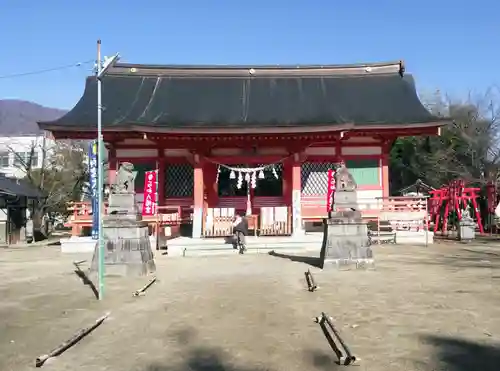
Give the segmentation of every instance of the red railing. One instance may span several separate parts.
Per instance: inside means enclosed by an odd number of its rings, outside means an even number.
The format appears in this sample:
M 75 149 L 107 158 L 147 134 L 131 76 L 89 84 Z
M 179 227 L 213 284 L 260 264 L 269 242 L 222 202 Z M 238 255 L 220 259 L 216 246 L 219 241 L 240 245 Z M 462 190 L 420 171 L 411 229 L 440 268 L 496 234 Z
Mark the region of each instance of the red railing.
M 192 199 L 167 199 L 164 206 L 158 206 L 158 211 L 157 215 L 143 217 L 143 221 L 148 223 L 153 233 L 158 233 L 161 228 L 168 226 L 177 226 L 183 223 L 189 223 L 192 219 Z M 72 234 L 77 236 L 81 234 L 82 228 L 91 227 L 92 223 L 92 208 L 90 202 L 75 202 L 68 205 L 68 210 L 73 212 L 65 226 L 72 228 Z M 107 215 L 107 202 L 104 205 L 104 214 Z
M 358 204 L 364 218 L 376 221 L 379 225 L 381 221 L 389 221 L 393 224 L 428 224 L 427 199 L 423 197 L 384 197 L 380 198 L 359 199 Z M 150 225 L 152 233 L 159 234 L 163 228 L 178 226 L 182 223 L 188 223 L 192 222 L 193 202 L 192 198 L 165 199 L 165 206 L 159 206 L 157 215 L 142 218 Z M 92 210 L 89 202 L 75 202 L 68 207 L 73 213 L 67 225 L 72 228 L 73 235 L 80 235 L 82 228 L 92 226 Z M 322 196 L 303 196 L 301 202 L 302 221 L 320 221 L 327 216 L 326 205 L 326 198 Z M 259 229 L 266 229 L 258 221 L 262 208 L 277 208 L 287 205 L 282 197 L 255 197 L 253 201 L 254 218 L 252 224 L 259 224 Z M 220 197 L 217 209 L 230 209 L 242 211 L 246 210 L 246 197 Z M 287 221 L 287 228 L 283 228 L 283 233 L 291 233 L 290 221 Z M 288 207 L 288 218 L 291 219 L 291 209 Z M 206 211 L 203 216 L 204 223 L 206 223 Z M 105 204 L 105 215 L 107 211 L 107 204 Z
M 246 209 L 247 205 L 247 196 L 233 196 L 231 197 L 220 197 L 217 204 L 217 208 L 234 208 L 238 210 L 241 209 Z M 274 197 L 270 197 L 258 196 L 251 199 L 253 208 L 268 207 L 273 207 L 286 206 L 284 198 L 278 196 Z
M 412 213 L 421 212 L 425 213 L 427 209 L 427 199 L 423 197 L 378 197 L 376 198 L 358 199 L 358 205 L 364 218 L 375 220 L 379 219 L 383 213 Z M 326 196 L 302 196 L 301 205 L 302 219 L 306 221 L 319 221 L 327 217 L 326 202 Z
M 242 210 L 246 210 L 247 206 L 247 197 L 245 196 L 236 196 L 232 197 L 219 197 L 217 205 L 217 208 L 222 208 L 220 209 L 229 208 L 233 208 L 238 211 Z

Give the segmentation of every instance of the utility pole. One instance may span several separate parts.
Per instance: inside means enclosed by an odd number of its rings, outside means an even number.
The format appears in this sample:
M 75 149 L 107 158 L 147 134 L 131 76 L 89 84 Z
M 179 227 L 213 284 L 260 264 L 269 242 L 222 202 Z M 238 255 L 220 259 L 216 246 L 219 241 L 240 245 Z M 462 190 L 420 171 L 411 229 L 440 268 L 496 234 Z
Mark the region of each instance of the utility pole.
M 103 63 L 101 59 L 101 40 L 97 40 L 97 67 L 96 71 L 97 83 L 97 123 L 98 167 L 97 171 L 98 175 L 98 203 L 99 207 L 98 228 L 98 286 L 99 300 L 103 300 L 104 290 L 104 241 L 103 226 L 104 204 L 104 165 L 104 144 L 102 132 L 102 97 L 101 90 L 102 78 L 110 66 L 111 67 L 119 58 L 119 54 L 107 59 Z
M 97 123 L 98 155 L 98 203 L 99 207 L 98 228 L 98 286 L 99 300 L 103 300 L 104 290 L 104 240 L 102 224 L 104 211 L 103 202 L 103 149 L 102 126 L 102 115 L 101 82 L 102 61 L 101 60 L 101 40 L 97 40 L 97 45 Z

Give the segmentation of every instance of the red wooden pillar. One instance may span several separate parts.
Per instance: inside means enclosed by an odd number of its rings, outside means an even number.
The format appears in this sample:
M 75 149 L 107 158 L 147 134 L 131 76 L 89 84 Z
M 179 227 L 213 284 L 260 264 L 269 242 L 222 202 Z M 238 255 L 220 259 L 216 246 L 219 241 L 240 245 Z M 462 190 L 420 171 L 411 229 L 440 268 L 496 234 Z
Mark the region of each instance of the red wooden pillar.
M 292 195 L 292 187 L 291 189 L 292 181 L 292 166 L 293 162 L 290 158 L 283 163 L 282 186 L 282 192 L 283 198 L 287 203 L 287 205 L 291 205 Z
M 203 172 L 204 182 L 207 199 L 207 203 L 209 207 L 217 207 L 218 201 L 218 194 L 217 173 L 218 169 L 216 165 L 207 161 L 203 166 Z
M 385 141 L 381 148 L 382 152 L 382 156 L 380 166 L 381 164 L 381 184 L 383 192 L 383 197 L 390 197 L 389 169 L 390 146 L 386 141 Z
M 111 144 L 108 148 L 108 180 L 109 184 L 113 183 L 115 178 L 117 167 L 116 150 Z
M 163 147 L 159 147 L 158 150 L 158 160 L 157 164 L 158 176 L 158 206 L 165 206 L 165 194 L 166 176 L 165 178 L 166 170 L 166 166 L 165 151 Z
M 195 153 L 194 158 L 194 192 L 193 199 L 194 197 L 193 216 L 193 223 L 192 238 L 202 238 L 203 216 L 204 190 L 203 167 L 199 155 Z
M 293 157 L 293 161 L 291 165 L 291 176 L 292 210 L 292 232 L 294 236 L 300 235 L 304 234 L 304 231 L 301 214 L 301 165 L 300 156 L 297 152 Z

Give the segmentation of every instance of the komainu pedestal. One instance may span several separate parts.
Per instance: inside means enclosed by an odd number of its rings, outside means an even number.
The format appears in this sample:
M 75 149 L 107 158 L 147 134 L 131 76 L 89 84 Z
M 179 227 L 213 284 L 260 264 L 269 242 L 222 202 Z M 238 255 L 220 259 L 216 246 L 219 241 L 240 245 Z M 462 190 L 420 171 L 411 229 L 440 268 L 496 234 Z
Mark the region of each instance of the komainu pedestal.
M 111 189 L 108 202 L 108 215 L 103 216 L 104 254 L 105 273 L 109 274 L 128 275 L 144 275 L 154 272 L 156 269 L 149 236 L 148 225 L 142 221 L 142 217 L 138 211 L 135 199 L 135 192 L 128 189 L 133 187 L 135 176 L 132 164 L 124 163 L 117 172 L 116 182 Z M 90 271 L 98 271 L 98 243 L 96 245 Z
M 333 208 L 329 213 L 329 218 L 324 219 L 324 231 L 323 242 L 320 256 L 322 262 L 323 268 L 334 267 L 338 268 L 355 266 L 357 268 L 372 266 L 374 262 L 372 250 L 371 250 L 367 224 L 363 222 L 361 214 L 358 208 L 357 197 L 357 186 L 354 179 L 345 166 L 341 166 L 337 171 L 335 175 L 336 187 L 332 204 Z

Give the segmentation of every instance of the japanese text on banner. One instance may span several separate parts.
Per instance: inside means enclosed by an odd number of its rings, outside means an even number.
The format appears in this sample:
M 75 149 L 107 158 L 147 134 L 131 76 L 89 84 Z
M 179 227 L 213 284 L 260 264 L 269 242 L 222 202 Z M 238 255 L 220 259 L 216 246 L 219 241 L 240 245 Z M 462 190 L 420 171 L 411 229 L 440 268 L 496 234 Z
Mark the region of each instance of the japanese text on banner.
M 327 189 L 327 201 L 326 199 L 327 212 L 328 212 L 332 211 L 333 205 L 333 197 L 335 190 L 336 185 L 335 182 L 335 170 L 329 169 L 327 175 L 328 182 Z
M 157 171 L 146 171 L 145 173 L 144 196 L 144 200 L 142 210 L 142 216 L 151 216 L 156 214 L 157 208 Z
M 98 166 L 97 145 L 97 141 L 92 141 L 89 145 L 89 181 L 92 204 L 92 239 L 98 239 L 99 231 L 99 215 L 98 192 L 98 177 L 97 170 Z

